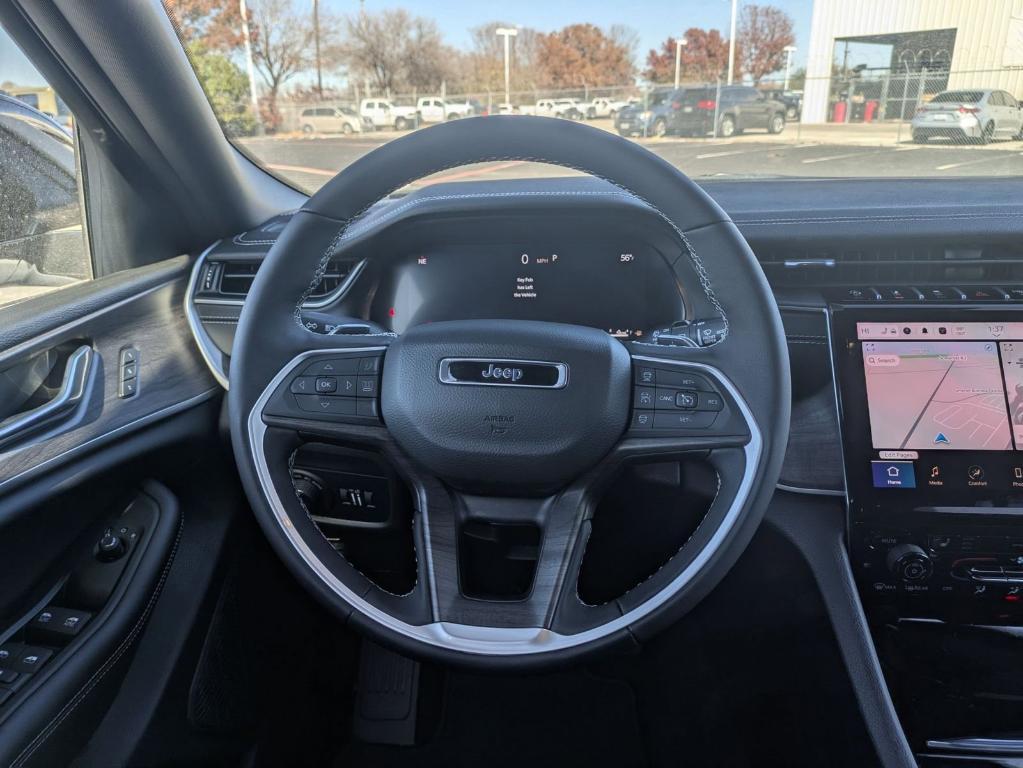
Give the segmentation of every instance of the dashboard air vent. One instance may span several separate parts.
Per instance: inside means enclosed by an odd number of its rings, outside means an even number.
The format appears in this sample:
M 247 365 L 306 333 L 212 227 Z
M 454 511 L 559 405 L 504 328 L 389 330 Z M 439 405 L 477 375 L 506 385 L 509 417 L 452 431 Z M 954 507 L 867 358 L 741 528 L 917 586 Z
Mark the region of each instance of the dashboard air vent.
M 953 246 L 945 244 L 913 245 L 900 243 L 866 245 L 859 247 L 848 245 L 774 249 L 759 251 L 757 255 L 769 281 L 774 287 L 890 285 L 951 285 L 975 283 L 1003 283 L 1023 281 L 1023 249 L 1003 245 Z
M 213 298 L 224 300 L 242 300 L 248 293 L 261 262 L 256 260 L 209 260 L 203 266 L 196 292 L 196 297 Z M 323 278 L 310 295 L 310 301 L 322 299 L 336 291 L 351 273 L 355 265 L 352 260 L 334 259 L 329 264 Z

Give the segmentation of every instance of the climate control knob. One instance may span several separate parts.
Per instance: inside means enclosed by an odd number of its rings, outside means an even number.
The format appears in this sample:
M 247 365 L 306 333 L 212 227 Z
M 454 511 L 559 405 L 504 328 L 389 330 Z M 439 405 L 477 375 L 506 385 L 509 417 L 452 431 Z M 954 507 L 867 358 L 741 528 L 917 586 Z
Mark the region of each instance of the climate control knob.
M 906 582 L 919 582 L 927 580 L 931 576 L 933 569 L 933 564 L 929 556 L 921 547 L 911 544 L 903 544 L 894 547 L 888 551 L 886 559 L 887 566 L 894 575 Z

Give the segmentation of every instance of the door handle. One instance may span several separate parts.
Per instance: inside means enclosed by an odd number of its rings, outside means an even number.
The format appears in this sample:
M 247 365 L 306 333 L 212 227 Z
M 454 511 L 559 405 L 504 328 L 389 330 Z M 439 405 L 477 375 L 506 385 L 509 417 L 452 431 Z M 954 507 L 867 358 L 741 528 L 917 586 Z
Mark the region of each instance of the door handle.
M 58 392 L 52 399 L 33 409 L 10 417 L 0 423 L 0 445 L 25 436 L 52 422 L 56 419 L 73 411 L 83 399 L 94 352 L 89 346 L 83 345 L 77 349 L 68 357 L 61 386 Z

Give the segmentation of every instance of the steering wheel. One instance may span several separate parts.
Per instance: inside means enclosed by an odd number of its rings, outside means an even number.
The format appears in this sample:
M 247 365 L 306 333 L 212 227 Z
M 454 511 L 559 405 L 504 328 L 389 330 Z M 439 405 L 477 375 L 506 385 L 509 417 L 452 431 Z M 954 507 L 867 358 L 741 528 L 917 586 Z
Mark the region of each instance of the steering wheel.
M 229 412 L 235 457 L 252 508 L 275 550 L 302 584 L 334 612 L 379 641 L 406 654 L 483 667 L 524 667 L 572 660 L 606 648 L 642 641 L 685 614 L 719 582 L 749 542 L 774 491 L 787 441 L 790 403 L 788 355 L 777 305 L 757 260 L 728 216 L 684 174 L 639 145 L 576 122 L 519 115 L 454 120 L 389 142 L 347 167 L 308 200 L 273 245 L 255 278 L 239 321 L 230 371 Z M 432 173 L 467 164 L 513 159 L 546 163 L 584 171 L 638 198 L 674 230 L 679 250 L 673 265 L 692 313 L 715 319 L 716 334 L 688 347 L 617 339 L 600 330 L 567 324 L 506 320 L 468 320 L 418 325 L 404 334 L 326 335 L 303 327 L 300 310 L 352 223 L 386 195 Z M 695 454 L 702 455 L 718 475 L 718 492 L 692 536 L 659 570 L 615 600 L 594 606 L 579 598 L 578 581 L 595 506 L 620 468 L 630 462 Z M 311 520 L 293 486 L 290 468 L 297 447 L 311 439 L 367 448 L 385 457 L 414 490 L 415 587 L 406 595 L 394 595 L 379 587 L 330 546 Z M 469 520 L 500 523 L 530 521 L 542 532 L 536 571 L 527 596 L 510 602 L 466 597 L 459 572 L 459 530 Z M 297 376 L 326 371 L 364 373 L 356 379 L 371 398 L 333 398 L 321 414 L 298 407 L 292 385 Z M 637 401 L 666 387 L 708 398 L 711 410 L 648 411 Z

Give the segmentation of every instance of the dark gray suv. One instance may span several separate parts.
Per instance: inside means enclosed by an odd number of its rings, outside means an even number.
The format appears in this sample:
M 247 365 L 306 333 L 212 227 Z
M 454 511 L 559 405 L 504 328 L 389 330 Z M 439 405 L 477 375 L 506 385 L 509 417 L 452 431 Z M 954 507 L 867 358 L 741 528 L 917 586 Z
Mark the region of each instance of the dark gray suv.
M 768 98 L 755 88 L 747 86 L 707 86 L 654 91 L 647 106 L 640 105 L 624 110 L 619 114 L 615 127 L 622 136 L 638 135 L 661 136 L 668 134 L 703 136 L 714 132 L 715 115 L 718 122 L 716 135 L 727 138 L 751 129 L 762 129 L 774 134 L 781 133 L 786 125 L 786 104 Z

